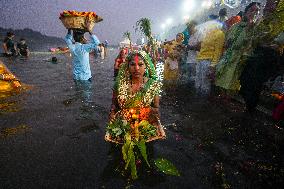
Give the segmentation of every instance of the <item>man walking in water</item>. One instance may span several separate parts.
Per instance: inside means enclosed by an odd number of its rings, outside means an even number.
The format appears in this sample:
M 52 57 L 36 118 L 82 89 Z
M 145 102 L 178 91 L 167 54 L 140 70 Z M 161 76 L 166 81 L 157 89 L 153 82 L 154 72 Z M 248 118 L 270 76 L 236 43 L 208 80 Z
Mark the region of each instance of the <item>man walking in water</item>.
M 73 66 L 73 77 L 75 81 L 78 80 L 87 80 L 91 81 L 91 76 L 92 78 L 90 67 L 89 59 L 89 55 L 90 51 L 94 49 L 95 50 L 100 42 L 98 38 L 92 32 L 90 26 L 91 21 L 86 21 L 86 30 L 90 35 L 91 40 L 89 44 L 87 41 L 84 36 L 85 31 L 83 30 L 73 30 L 73 37 L 72 37 L 71 33 L 71 29 L 68 29 L 68 32 L 65 38 L 68 48 L 69 48 L 73 58 L 72 62 Z M 74 39 L 75 43 L 73 43 L 73 39 Z

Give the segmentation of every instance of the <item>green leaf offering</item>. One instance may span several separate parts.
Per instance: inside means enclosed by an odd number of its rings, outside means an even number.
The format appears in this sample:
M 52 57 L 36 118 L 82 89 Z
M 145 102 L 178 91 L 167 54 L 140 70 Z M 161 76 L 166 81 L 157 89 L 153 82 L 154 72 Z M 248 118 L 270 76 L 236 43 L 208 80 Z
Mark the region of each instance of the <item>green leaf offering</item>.
M 150 167 L 150 165 L 148 161 L 147 154 L 146 145 L 145 140 L 142 140 L 140 141 L 136 144 L 138 147 L 142 156 L 146 162 L 149 167 Z
M 159 158 L 154 161 L 156 166 L 158 169 L 160 171 L 168 175 L 179 176 L 180 176 L 180 174 L 176 167 L 169 161 L 163 158 Z
M 131 178 L 134 180 L 138 178 L 137 173 L 136 165 L 135 162 L 135 158 L 136 160 L 134 153 L 134 142 L 131 141 L 131 137 L 130 134 L 127 133 L 125 136 L 125 142 L 123 146 L 122 145 L 122 150 L 123 158 L 126 164 L 125 166 L 125 170 L 127 170 L 129 167 L 130 165 L 131 174 Z

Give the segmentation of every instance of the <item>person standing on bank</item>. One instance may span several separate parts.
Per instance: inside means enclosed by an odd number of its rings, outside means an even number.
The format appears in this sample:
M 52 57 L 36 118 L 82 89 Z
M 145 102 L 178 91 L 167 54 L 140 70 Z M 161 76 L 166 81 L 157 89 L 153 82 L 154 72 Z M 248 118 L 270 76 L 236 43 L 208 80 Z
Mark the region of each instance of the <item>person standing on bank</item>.
M 73 74 L 74 80 L 87 80 L 91 81 L 91 77 L 92 77 L 90 68 L 89 55 L 90 51 L 94 49 L 95 50 L 100 42 L 96 35 L 93 34 L 91 30 L 91 25 L 90 27 L 91 21 L 89 20 L 86 21 L 86 26 L 85 31 L 83 30 L 73 30 L 73 37 L 72 37 L 71 33 L 71 29 L 68 29 L 68 32 L 65 38 L 68 48 L 69 48 L 73 58 L 72 62 L 73 66 Z M 88 43 L 84 35 L 85 32 L 89 32 L 91 41 Z M 73 43 L 73 39 L 74 39 L 75 43 Z

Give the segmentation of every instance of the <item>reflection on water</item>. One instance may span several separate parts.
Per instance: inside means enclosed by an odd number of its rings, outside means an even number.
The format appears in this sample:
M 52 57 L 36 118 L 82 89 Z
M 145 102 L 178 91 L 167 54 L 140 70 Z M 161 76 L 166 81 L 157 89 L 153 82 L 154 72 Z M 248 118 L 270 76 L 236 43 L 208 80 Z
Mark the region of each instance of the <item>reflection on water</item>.
M 22 84 L 20 85 L 23 85 L 19 88 L 13 89 L 15 90 L 7 91 L 1 90 L 0 93 L 0 114 L 12 112 L 16 112 L 20 110 L 20 98 L 13 98 L 19 95 L 28 90 L 31 90 L 32 88 L 33 87 L 28 85 Z M 16 99 L 18 100 L 15 100 Z
M 30 131 L 30 127 L 26 125 L 22 124 L 23 125 L 20 125 L 14 128 L 4 128 L 0 130 L 0 138 L 4 138 L 19 134 L 21 134 L 26 133 L 29 129 Z
M 74 84 L 75 84 L 74 90 L 75 94 L 69 99 L 63 101 L 63 103 L 65 106 L 69 106 L 75 102 L 79 101 L 81 105 L 80 104 L 79 110 L 80 108 L 80 118 L 85 119 L 91 119 L 92 117 L 93 109 L 94 105 L 93 96 L 94 96 L 93 91 L 93 85 L 91 80 L 82 81 L 78 80 L 74 80 Z
M 19 111 L 19 107 L 18 107 L 16 102 L 14 101 L 9 102 L 8 100 L 8 103 L 5 99 L 5 101 L 0 100 L 0 115 L 4 113 L 13 112 Z

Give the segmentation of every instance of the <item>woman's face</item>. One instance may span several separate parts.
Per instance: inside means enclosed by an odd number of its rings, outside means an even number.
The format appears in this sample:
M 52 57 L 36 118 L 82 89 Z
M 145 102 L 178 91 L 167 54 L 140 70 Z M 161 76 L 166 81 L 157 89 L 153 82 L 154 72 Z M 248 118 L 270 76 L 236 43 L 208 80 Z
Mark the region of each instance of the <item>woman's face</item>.
M 124 59 L 126 56 L 126 51 L 124 49 L 120 51 L 120 58 Z
M 138 55 L 134 55 L 132 59 L 129 63 L 129 70 L 132 77 L 133 78 L 139 78 L 143 77 L 146 70 L 146 66 L 143 59 Z
M 176 41 L 180 42 L 183 41 L 183 37 L 182 34 L 177 34 L 176 39 Z

